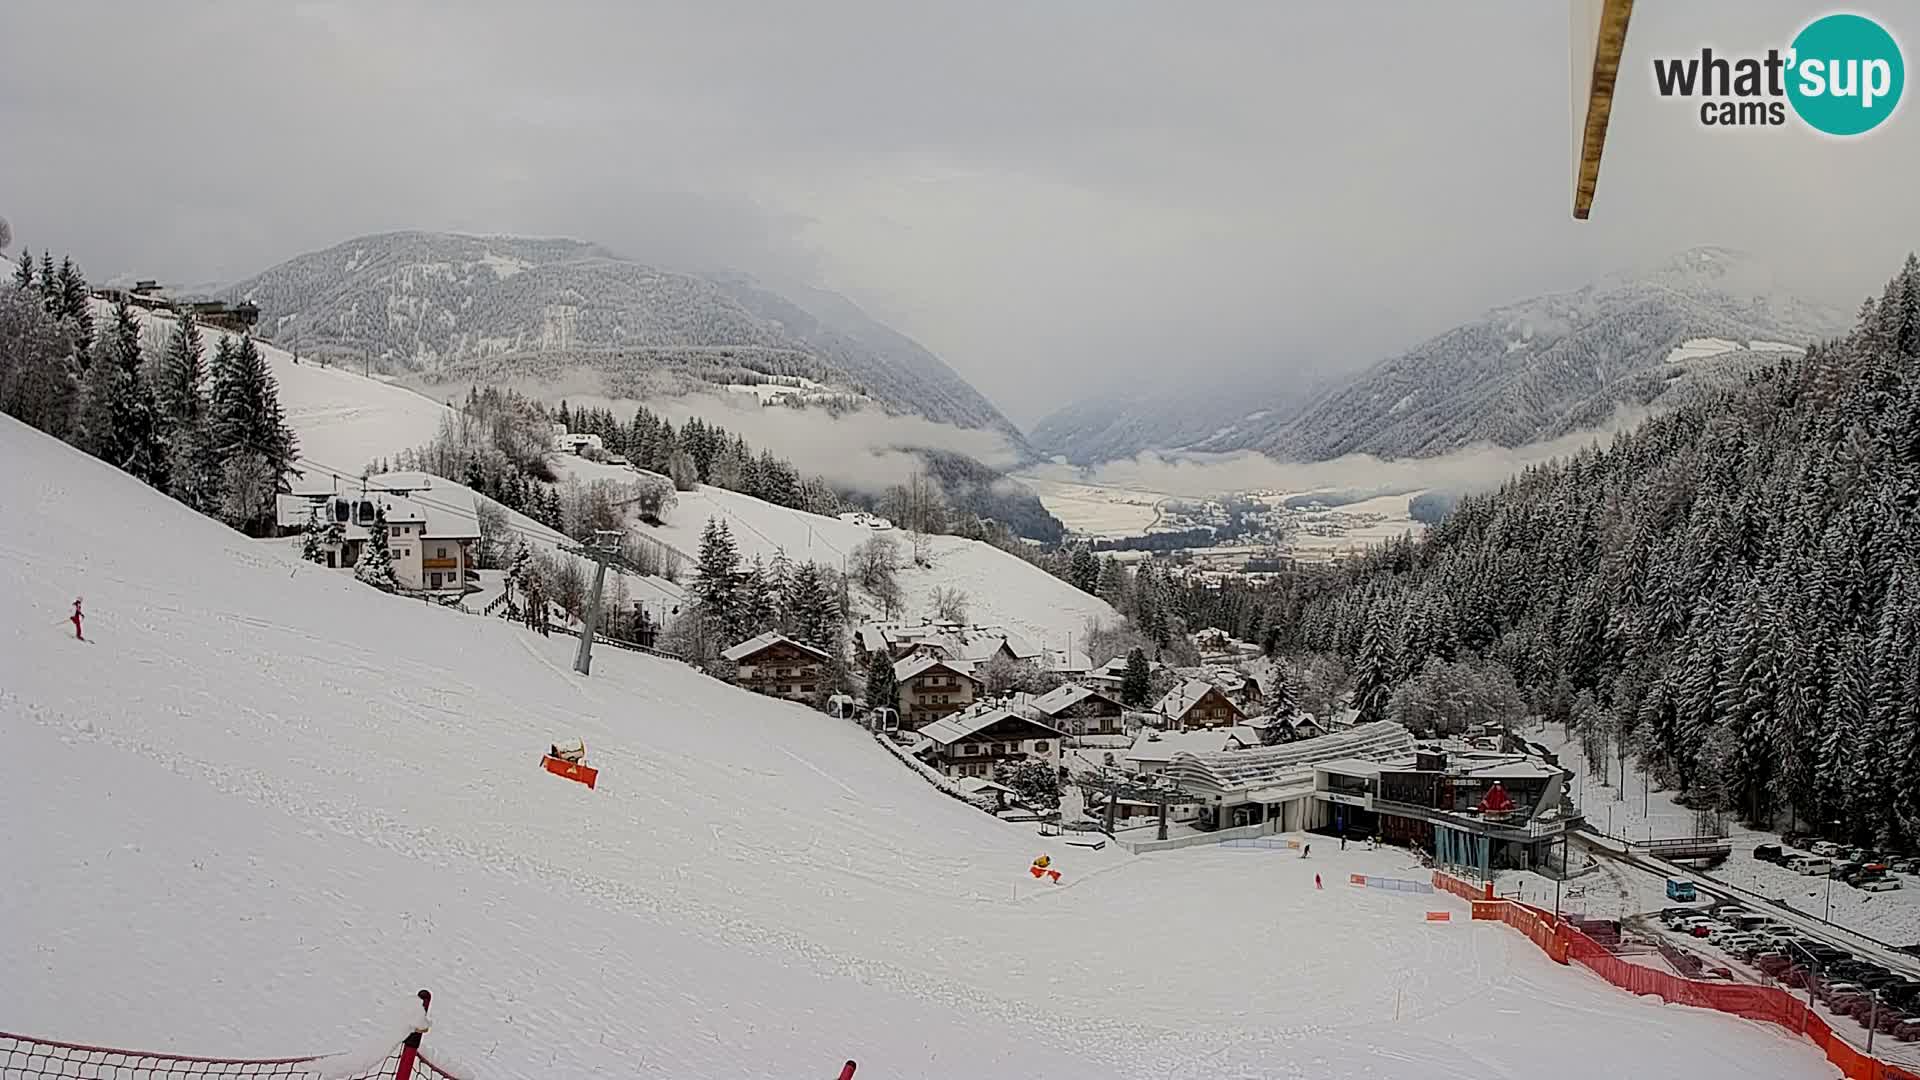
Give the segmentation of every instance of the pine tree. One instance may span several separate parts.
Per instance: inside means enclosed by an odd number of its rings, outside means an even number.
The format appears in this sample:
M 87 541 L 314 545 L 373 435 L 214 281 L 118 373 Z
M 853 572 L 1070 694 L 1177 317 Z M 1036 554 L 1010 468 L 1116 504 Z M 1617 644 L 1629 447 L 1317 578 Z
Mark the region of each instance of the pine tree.
M 1363 723 L 1385 719 L 1394 681 L 1395 663 L 1387 643 L 1387 631 L 1380 616 L 1369 620 L 1361 643 L 1356 670 L 1356 682 L 1353 694 L 1353 705 L 1359 712 L 1358 721 Z
M 93 345 L 93 324 L 90 302 L 90 293 L 85 279 L 70 258 L 63 259 L 55 286 L 54 309 L 57 316 L 71 323 L 74 328 L 75 351 L 84 365 Z
M 60 289 L 58 273 L 52 258 L 50 249 L 43 251 L 39 281 L 39 287 L 44 307 L 47 313 L 57 318 L 61 315 L 62 294 Z
M 817 648 L 832 650 L 840 625 L 838 601 L 826 584 L 818 566 L 806 562 L 795 569 L 788 595 L 789 614 L 788 621 L 793 639 Z
M 1098 595 L 1100 580 L 1100 562 L 1087 547 L 1082 546 L 1075 549 L 1071 559 L 1069 574 L 1069 582 L 1085 593 Z
M 727 523 L 711 516 L 703 528 L 691 594 L 703 617 L 711 621 L 729 646 L 746 636 L 740 634 L 736 597 L 738 552 Z
M 893 708 L 897 706 L 898 690 L 894 672 L 894 664 L 886 648 L 875 649 L 870 658 L 867 675 L 865 701 L 870 708 Z
M 355 568 L 355 576 L 363 582 L 387 592 L 396 591 L 399 587 L 389 546 L 389 530 L 384 507 L 376 508 L 376 516 Z
M 768 588 L 766 568 L 757 553 L 740 576 L 735 591 L 738 623 L 737 632 L 744 638 L 759 634 L 774 626 L 777 616 Z
M 304 560 L 318 564 L 325 562 L 326 554 L 323 544 L 322 525 L 320 521 L 318 507 L 310 508 L 309 517 L 303 529 L 302 556 Z
M 213 391 L 209 419 L 212 448 L 226 467 L 221 488 L 229 522 L 252 533 L 272 516 L 274 492 L 285 490 L 285 476 L 296 471 L 297 438 L 285 422 L 277 394 L 277 384 L 265 360 L 250 335 L 243 335 L 236 346 L 224 335 L 216 349 L 213 367 Z M 250 459 L 245 467 L 248 479 L 264 476 L 266 482 L 250 484 L 243 494 L 228 490 L 225 480 L 233 478 L 234 461 Z
M 14 272 L 13 279 L 16 286 L 23 291 L 32 288 L 34 281 L 34 269 L 32 257 L 30 251 L 23 250 Z
M 1276 664 L 1273 669 L 1271 685 L 1267 693 L 1267 700 L 1272 716 L 1279 718 L 1289 717 L 1298 711 L 1298 696 L 1288 672 L 1284 667 Z
M 1128 653 L 1120 690 L 1122 703 L 1130 707 L 1144 706 L 1152 692 L 1150 664 L 1143 650 L 1136 646 Z

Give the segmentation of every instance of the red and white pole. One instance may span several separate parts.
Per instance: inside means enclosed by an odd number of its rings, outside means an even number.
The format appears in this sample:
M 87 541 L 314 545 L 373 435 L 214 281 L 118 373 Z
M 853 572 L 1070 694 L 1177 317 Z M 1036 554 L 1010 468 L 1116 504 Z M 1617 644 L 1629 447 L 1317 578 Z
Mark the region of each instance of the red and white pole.
M 417 994 L 422 1006 L 422 1014 L 413 1031 L 408 1034 L 403 1042 L 395 1073 L 395 1080 L 411 1080 L 415 1063 L 419 1055 L 419 1049 L 422 1036 L 428 1025 L 427 1012 L 430 1008 L 431 993 L 423 988 Z

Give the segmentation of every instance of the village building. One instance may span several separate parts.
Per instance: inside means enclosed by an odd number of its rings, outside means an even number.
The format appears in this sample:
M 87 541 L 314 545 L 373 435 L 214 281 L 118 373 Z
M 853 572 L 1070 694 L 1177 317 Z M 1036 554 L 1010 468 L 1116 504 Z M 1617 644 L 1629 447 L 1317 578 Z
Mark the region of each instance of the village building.
M 1071 677 L 1089 671 L 1092 665 L 1084 652 L 1044 648 L 1019 633 L 996 626 L 930 621 L 913 622 L 885 621 L 865 623 L 855 628 L 852 634 L 856 664 L 869 665 L 874 655 L 883 651 L 895 661 L 917 655 L 934 656 L 945 660 L 971 662 L 975 667 L 1000 659 Z
M 917 730 L 934 721 L 969 708 L 975 700 L 979 686 L 969 666 L 962 662 L 945 660 L 935 656 L 922 654 L 896 661 L 894 667 L 899 717 L 903 729 Z
M 1034 760 L 1058 768 L 1063 733 L 1054 728 L 1003 709 L 983 709 L 954 714 L 928 724 L 917 732 L 925 740 L 918 752 L 929 766 L 952 778 L 992 777 L 996 766 Z
M 794 640 L 770 630 L 721 652 L 722 658 L 735 663 L 734 684 L 758 693 L 812 705 L 820 703 L 827 684 L 827 667 L 831 657 L 825 652 Z
M 282 535 L 303 531 L 315 515 L 323 531 L 337 523 L 339 542 L 322 544 L 323 564 L 333 568 L 355 567 L 378 517 L 384 512 L 395 577 L 403 591 L 461 596 L 474 575 L 472 547 L 480 538 L 472 493 L 423 473 L 388 473 L 369 477 L 340 491 L 334 488 L 301 490 L 276 496 L 276 522 Z
M 1155 707 L 1165 727 L 1176 730 L 1234 726 L 1245 720 L 1246 712 L 1212 681 L 1197 678 L 1188 680 L 1167 693 Z
M 1125 709 L 1117 698 L 1094 688 L 1068 683 L 1029 701 L 1026 706 L 1036 718 L 1073 736 L 1104 735 L 1120 735 L 1126 731 Z
M 1215 728 L 1201 728 L 1184 731 L 1164 731 L 1150 728 L 1138 733 L 1130 748 L 1116 755 L 1116 764 L 1128 773 L 1145 776 L 1164 775 L 1174 759 L 1181 754 L 1217 754 L 1254 748 L 1262 745 L 1258 730 L 1244 726 L 1228 726 Z
M 588 449 L 604 453 L 604 443 L 600 435 L 585 433 L 562 433 L 554 434 L 552 449 L 557 452 L 584 455 Z
M 1261 825 L 1273 831 L 1329 831 L 1354 835 L 1379 835 L 1429 851 L 1440 864 L 1488 872 L 1502 867 L 1525 868 L 1539 865 L 1580 816 L 1566 806 L 1564 796 L 1570 772 L 1533 756 L 1484 752 L 1457 744 L 1447 749 L 1420 748 L 1402 725 L 1378 720 L 1291 744 L 1238 750 L 1189 752 L 1182 746 L 1160 773 L 1202 800 L 1197 824 L 1207 829 Z

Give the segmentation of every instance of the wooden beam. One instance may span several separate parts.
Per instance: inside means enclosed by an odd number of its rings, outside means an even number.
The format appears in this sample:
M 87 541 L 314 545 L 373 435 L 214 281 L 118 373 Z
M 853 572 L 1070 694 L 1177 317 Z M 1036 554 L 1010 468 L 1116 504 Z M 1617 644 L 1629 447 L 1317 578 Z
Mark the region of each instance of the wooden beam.
M 1608 128 L 1615 86 L 1634 0 L 1603 0 L 1588 90 L 1578 163 L 1573 213 L 1576 219 L 1588 220 L 1597 184 L 1598 173 Z

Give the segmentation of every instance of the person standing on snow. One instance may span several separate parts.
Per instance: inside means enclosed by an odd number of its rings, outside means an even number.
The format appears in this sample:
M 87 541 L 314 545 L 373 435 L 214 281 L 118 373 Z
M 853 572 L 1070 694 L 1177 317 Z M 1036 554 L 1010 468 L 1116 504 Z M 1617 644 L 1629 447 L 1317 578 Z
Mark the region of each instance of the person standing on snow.
M 82 609 L 82 598 L 77 597 L 74 602 L 72 614 L 70 618 L 75 630 L 77 640 L 85 641 L 82 631 L 83 614 Z
M 1310 856 L 1311 847 L 1310 843 L 1304 845 L 1302 851 L 1302 859 L 1306 858 Z

